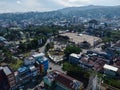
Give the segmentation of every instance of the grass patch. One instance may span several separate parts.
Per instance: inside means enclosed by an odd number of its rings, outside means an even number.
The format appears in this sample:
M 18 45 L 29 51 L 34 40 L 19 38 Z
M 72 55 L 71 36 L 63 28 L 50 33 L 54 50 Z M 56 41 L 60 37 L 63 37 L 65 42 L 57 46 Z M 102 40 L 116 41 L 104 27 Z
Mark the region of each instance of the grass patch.
M 12 69 L 16 71 L 23 63 L 23 61 L 18 59 L 17 61 L 16 59 L 16 63 L 11 63 L 10 66 Z
M 105 83 L 112 86 L 120 89 L 120 79 L 114 79 L 106 77 L 104 79 L 103 77 L 104 83 Z

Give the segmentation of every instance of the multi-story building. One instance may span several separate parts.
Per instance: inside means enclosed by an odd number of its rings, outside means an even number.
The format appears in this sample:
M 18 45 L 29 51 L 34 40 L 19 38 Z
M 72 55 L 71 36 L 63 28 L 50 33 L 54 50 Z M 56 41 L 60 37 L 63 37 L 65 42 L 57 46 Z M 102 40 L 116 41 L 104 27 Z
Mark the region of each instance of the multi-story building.
M 31 73 L 29 68 L 25 66 L 23 66 L 18 69 L 18 73 L 19 81 L 22 81 L 23 83 L 29 81 L 31 77 Z
M 36 53 L 30 57 L 25 59 L 24 61 L 24 65 L 19 68 L 18 71 L 18 81 L 24 83 L 25 83 L 35 78 L 41 74 L 43 74 L 47 72 L 49 65 L 47 64 L 49 64 L 48 60 L 43 53 Z
M 83 83 L 71 77 L 60 72 L 56 70 L 53 71 L 46 76 L 45 76 L 43 80 L 46 88 L 49 90 L 52 90 L 50 89 L 55 90 L 83 90 Z
M 25 83 L 29 81 L 40 74 L 40 70 L 33 65 L 28 65 L 30 66 L 23 66 L 18 69 L 18 74 L 19 82 Z
M 39 66 L 40 70 L 40 73 L 47 72 L 47 71 L 49 67 L 48 63 L 49 63 L 47 58 L 45 57 L 42 58 L 37 60 L 36 61 L 36 65 Z
M 47 72 L 49 65 L 48 57 L 47 59 L 44 54 L 45 53 L 36 53 L 34 54 L 30 57 L 29 57 L 24 60 L 24 64 L 27 66 L 31 65 L 35 65 L 36 68 L 40 70 L 41 74 L 43 72 Z
M 45 53 L 38 53 L 34 55 L 31 56 L 35 59 L 35 66 L 39 68 L 40 69 L 40 73 L 47 72 L 49 65 L 48 57 L 47 59 L 44 54 Z
M 0 67 L 0 90 L 9 90 L 15 87 L 16 83 L 16 78 L 15 80 L 14 72 L 7 66 L 4 66 Z

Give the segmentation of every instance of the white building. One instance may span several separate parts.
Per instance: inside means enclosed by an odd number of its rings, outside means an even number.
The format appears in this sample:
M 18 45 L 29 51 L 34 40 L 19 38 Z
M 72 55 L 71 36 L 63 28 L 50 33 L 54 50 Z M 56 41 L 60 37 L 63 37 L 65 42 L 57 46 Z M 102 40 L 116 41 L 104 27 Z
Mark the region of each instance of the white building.
M 41 59 L 41 57 L 44 61 L 45 55 L 44 53 L 36 53 L 34 54 L 30 57 L 24 59 L 24 63 L 25 65 L 29 65 L 34 64 L 37 59 Z
M 26 65 L 34 64 L 35 63 L 35 59 L 32 57 L 27 57 L 29 58 L 25 58 L 24 63 Z
M 82 55 L 73 53 L 71 54 L 70 54 L 69 58 L 69 62 L 73 64 L 77 64 L 79 61 L 81 56 Z
M 106 63 L 103 67 L 104 69 L 104 73 L 111 76 L 115 76 L 117 74 L 118 68 L 107 64 Z
M 46 55 L 43 53 L 37 53 L 31 56 L 35 59 L 42 58 Z

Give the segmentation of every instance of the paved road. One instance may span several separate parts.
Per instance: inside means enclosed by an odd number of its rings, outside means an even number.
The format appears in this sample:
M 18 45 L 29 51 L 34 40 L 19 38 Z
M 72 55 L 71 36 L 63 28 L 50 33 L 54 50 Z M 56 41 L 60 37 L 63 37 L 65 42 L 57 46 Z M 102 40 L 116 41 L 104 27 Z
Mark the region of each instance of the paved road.
M 45 49 L 47 44 L 50 42 L 50 39 L 48 39 L 45 44 L 45 45 L 39 48 L 39 51 L 43 53 L 45 53 Z
M 49 67 L 53 69 L 50 70 L 49 68 L 48 72 L 52 70 L 57 70 L 63 73 L 65 73 L 62 69 L 62 64 L 60 65 L 55 64 L 51 62 L 49 62 Z

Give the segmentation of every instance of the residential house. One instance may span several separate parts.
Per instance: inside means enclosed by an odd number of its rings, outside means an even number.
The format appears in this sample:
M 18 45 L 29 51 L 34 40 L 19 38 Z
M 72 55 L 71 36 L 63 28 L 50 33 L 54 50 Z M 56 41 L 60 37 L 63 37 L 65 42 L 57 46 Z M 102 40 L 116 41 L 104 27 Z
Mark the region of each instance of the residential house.
M 79 61 L 79 64 L 78 65 L 83 68 L 86 69 L 91 69 L 97 71 L 102 71 L 103 69 L 103 67 L 106 62 L 107 61 L 103 58 L 98 57 L 93 55 L 94 56 L 88 57 L 90 56 L 86 57 L 86 56 L 81 58 Z

